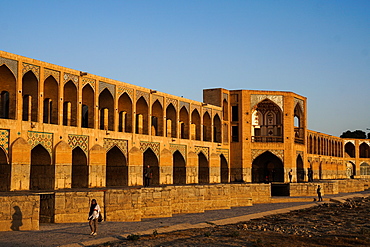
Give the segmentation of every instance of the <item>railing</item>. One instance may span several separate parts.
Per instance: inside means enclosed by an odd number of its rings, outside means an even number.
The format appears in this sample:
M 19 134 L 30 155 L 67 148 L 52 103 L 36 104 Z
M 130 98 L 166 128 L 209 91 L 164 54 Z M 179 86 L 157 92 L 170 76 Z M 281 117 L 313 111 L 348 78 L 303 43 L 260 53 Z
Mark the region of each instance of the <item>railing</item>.
M 252 142 L 281 142 L 282 144 L 283 140 L 283 137 L 281 136 L 273 136 L 275 137 L 267 136 L 252 136 Z

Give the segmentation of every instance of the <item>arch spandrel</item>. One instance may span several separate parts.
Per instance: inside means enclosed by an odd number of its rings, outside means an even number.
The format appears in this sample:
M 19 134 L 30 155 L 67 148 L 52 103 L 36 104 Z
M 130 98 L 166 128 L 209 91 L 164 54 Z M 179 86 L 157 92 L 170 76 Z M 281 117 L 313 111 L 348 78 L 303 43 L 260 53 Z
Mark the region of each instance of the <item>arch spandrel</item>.
M 84 77 L 82 79 L 82 88 L 84 88 L 84 86 L 88 84 L 89 85 L 90 85 L 94 92 L 96 88 L 96 81 L 93 79 L 88 78 Z
M 0 57 L 0 66 L 4 65 L 8 67 L 11 72 L 12 72 L 16 79 L 18 76 L 18 61 L 6 58 Z
M 208 147 L 196 146 L 195 147 L 195 152 L 197 155 L 201 152 L 205 155 L 208 160 L 209 158 L 209 154 L 210 156 L 209 152 L 209 148 Z
M 172 104 L 177 111 L 178 108 L 178 100 L 170 98 L 166 98 L 166 109 L 172 102 Z
M 252 149 L 251 152 L 252 156 L 252 160 L 256 159 L 257 157 L 266 152 L 270 152 L 276 156 L 283 162 L 284 162 L 284 150 L 272 150 L 268 149 L 270 150 L 258 149 Z
M 149 148 L 154 152 L 158 159 L 159 161 L 160 155 L 160 143 L 158 142 L 149 142 L 141 141 L 140 144 L 140 149 L 142 153 L 146 153 L 144 152 Z
M 125 93 L 127 93 L 127 94 L 131 100 L 132 102 L 133 100 L 134 90 L 131 88 L 119 86 L 117 86 L 118 97 L 119 97 Z
M 83 135 L 77 135 L 69 134 L 68 137 L 68 142 L 69 146 L 73 149 L 77 147 L 79 147 L 83 150 L 86 155 L 88 155 L 89 140 L 89 136 Z
M 161 105 L 163 109 L 163 104 L 164 100 L 163 96 L 156 95 L 152 95 L 152 102 L 154 102 L 158 100 L 158 101 Z
M 217 148 L 216 147 L 216 152 L 219 156 L 220 155 L 222 154 L 225 158 L 227 161 L 228 163 L 229 161 L 229 149 Z
M 72 81 L 75 85 L 77 89 L 78 87 L 78 76 L 76 75 L 71 74 L 67 73 L 64 73 L 63 80 L 64 80 L 64 84 L 69 83 L 67 82 Z
M 52 157 L 53 143 L 53 133 L 39 132 L 32 131 L 28 131 L 28 140 L 27 142 L 31 145 L 31 149 L 32 149 L 38 145 L 40 144 L 42 146 L 49 152 L 50 156 L 51 157 Z
M 61 72 L 57 71 L 51 69 L 45 68 L 44 71 L 44 77 L 45 81 L 49 76 L 51 76 L 55 79 L 58 84 L 60 83 L 60 73 Z
M 294 109 L 298 104 L 301 109 L 302 111 L 303 114 L 304 112 L 304 108 L 305 110 L 304 105 L 304 101 L 300 99 L 296 98 L 294 98 Z
M 104 142 L 103 146 L 106 151 L 107 152 L 115 146 L 117 146 L 126 157 L 128 156 L 128 142 L 127 140 L 119 139 L 104 138 Z
M 186 145 L 176 144 L 170 144 L 170 150 L 172 154 L 176 152 L 177 151 L 179 151 L 182 155 L 184 158 L 186 162 L 187 158 L 187 147 Z
M 116 86 L 115 85 L 100 81 L 99 82 L 99 94 L 105 89 L 107 88 L 110 93 L 111 93 L 113 98 L 115 98 L 116 92 L 115 94 L 116 90 Z
M 252 94 L 251 97 L 251 110 L 256 107 L 259 103 L 266 99 L 267 99 L 273 102 L 278 106 L 279 106 L 282 112 L 283 112 L 283 101 L 284 97 L 281 95 L 258 95 Z
M 143 91 L 137 90 L 136 91 L 136 101 L 138 101 L 142 96 L 143 98 L 146 102 L 148 106 L 150 105 L 149 102 L 149 93 Z
M 185 102 L 181 101 L 180 102 L 180 107 L 178 108 L 182 109 L 182 107 L 186 107 L 185 108 L 189 114 L 190 110 L 190 103 Z

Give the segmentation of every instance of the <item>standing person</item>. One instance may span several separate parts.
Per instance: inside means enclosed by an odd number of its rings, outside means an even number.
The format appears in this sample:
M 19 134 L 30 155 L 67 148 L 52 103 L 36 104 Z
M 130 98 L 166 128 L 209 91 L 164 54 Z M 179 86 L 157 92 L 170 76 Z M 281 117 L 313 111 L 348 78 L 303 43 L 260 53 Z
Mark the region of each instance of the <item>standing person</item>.
M 318 185 L 317 192 L 318 197 L 318 201 L 323 201 L 323 199 L 321 193 L 321 189 L 320 185 Z
M 99 216 L 100 212 L 100 207 L 95 199 L 92 199 L 91 202 L 89 214 L 88 221 L 89 219 L 89 224 L 91 231 L 90 235 L 97 235 L 98 221 Z
M 291 168 L 288 174 L 290 183 L 292 183 L 292 177 L 293 176 L 292 172 L 293 174 L 292 170 Z
M 150 166 L 151 165 L 147 165 L 145 169 L 144 170 L 144 187 L 146 187 L 150 186 L 150 180 L 152 177 L 152 170 Z

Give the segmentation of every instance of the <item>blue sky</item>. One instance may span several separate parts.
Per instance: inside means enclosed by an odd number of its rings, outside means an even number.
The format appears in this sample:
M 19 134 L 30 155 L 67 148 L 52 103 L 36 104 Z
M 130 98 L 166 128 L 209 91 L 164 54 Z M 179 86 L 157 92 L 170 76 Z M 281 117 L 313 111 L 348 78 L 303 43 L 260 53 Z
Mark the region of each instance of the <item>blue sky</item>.
M 202 102 L 202 90 L 206 88 L 247 89 L 290 91 L 308 97 L 308 129 L 339 136 L 343 131 L 370 128 L 370 0 L 283 1 L 193 0 L 146 1 L 142 0 L 122 1 L 35 0 L 31 1 L 0 0 L 1 6 L 0 50 L 79 70 Z

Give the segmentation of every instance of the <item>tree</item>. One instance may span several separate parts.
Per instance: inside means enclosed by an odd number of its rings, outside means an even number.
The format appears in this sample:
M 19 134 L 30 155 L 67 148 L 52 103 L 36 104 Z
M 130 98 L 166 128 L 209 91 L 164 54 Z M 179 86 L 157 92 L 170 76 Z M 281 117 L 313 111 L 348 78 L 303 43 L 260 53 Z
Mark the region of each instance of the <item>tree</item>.
M 347 138 L 362 139 L 366 139 L 366 134 L 365 132 L 361 130 L 357 130 L 353 131 L 347 130 L 347 131 L 342 133 L 341 138 Z M 370 137 L 369 132 L 368 137 L 368 138 Z

